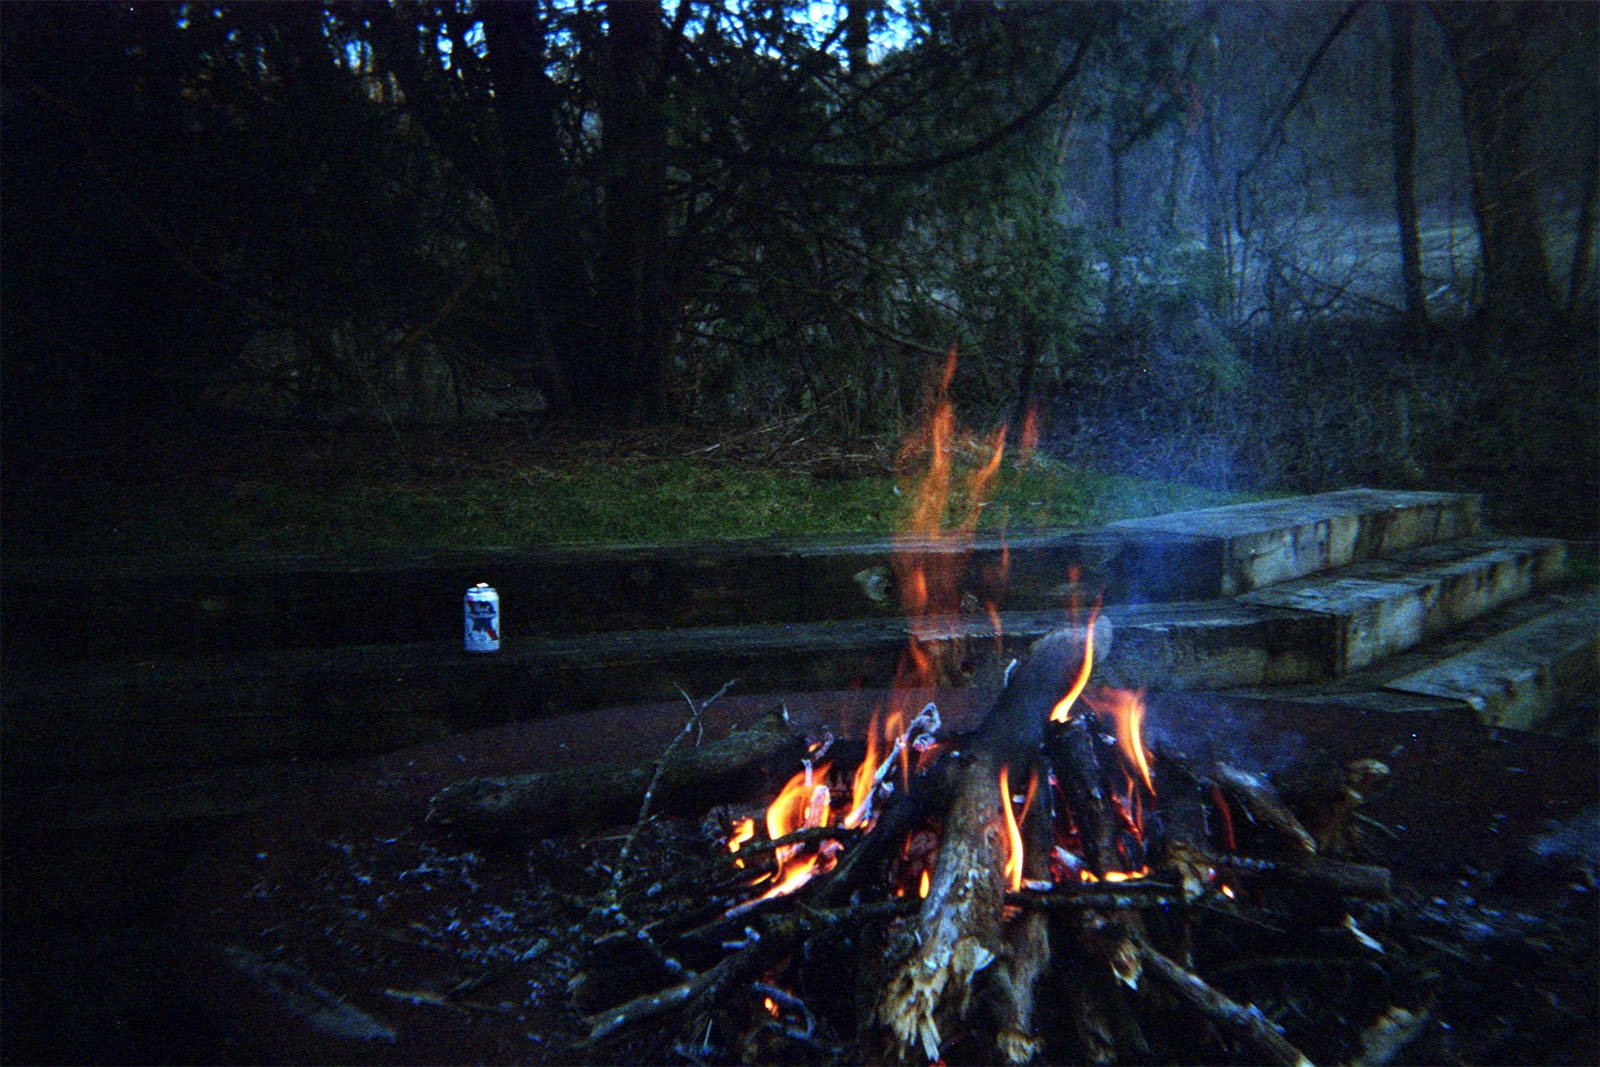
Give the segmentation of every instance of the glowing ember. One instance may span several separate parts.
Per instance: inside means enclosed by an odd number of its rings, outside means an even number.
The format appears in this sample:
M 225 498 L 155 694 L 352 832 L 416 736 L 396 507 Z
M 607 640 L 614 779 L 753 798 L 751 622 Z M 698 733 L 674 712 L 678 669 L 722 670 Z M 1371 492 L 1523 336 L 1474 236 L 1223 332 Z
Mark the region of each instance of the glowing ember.
M 730 854 L 739 852 L 743 844 L 751 840 L 755 835 L 754 818 L 745 818 L 737 822 L 728 843 Z M 744 867 L 744 859 L 735 859 L 735 865 L 740 868 Z
M 1103 881 L 1107 883 L 1119 883 L 1146 878 L 1150 873 L 1148 867 L 1142 867 L 1132 871 L 1107 871 L 1102 880 L 1087 869 L 1081 869 L 1078 873 L 1080 880 L 1085 883 L 1097 883 Z

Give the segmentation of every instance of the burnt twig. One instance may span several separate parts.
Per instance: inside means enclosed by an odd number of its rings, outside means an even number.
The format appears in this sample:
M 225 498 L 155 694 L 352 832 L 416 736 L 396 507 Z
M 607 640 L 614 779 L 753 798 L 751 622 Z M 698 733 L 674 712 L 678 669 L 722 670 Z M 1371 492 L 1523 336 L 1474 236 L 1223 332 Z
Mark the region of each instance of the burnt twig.
M 1213 1023 L 1247 1041 L 1260 1061 L 1290 1067 L 1310 1067 L 1311 1060 L 1290 1042 L 1254 1005 L 1241 1005 L 1213 987 L 1203 979 L 1157 950 L 1141 937 L 1134 939 L 1134 945 L 1145 968 L 1164 982 L 1184 1001 Z

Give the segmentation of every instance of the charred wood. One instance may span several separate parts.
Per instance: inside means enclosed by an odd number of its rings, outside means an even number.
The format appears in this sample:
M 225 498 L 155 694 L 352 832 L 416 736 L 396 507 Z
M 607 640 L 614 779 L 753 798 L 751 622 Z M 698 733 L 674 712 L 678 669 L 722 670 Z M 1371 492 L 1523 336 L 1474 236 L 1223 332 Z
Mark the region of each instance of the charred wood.
M 1311 1060 L 1284 1037 L 1282 1033 L 1254 1005 L 1241 1005 L 1213 987 L 1203 979 L 1140 939 L 1135 945 L 1143 964 L 1182 1000 L 1223 1031 L 1232 1034 L 1247 1043 L 1254 1058 L 1259 1062 L 1296 1067 L 1310 1067 Z
M 1387 867 L 1358 864 L 1316 856 L 1296 856 L 1267 860 L 1225 855 L 1211 858 L 1214 864 L 1237 872 L 1246 879 L 1288 881 L 1336 895 L 1380 899 L 1392 895 L 1392 873 Z
M 889 978 L 875 1011 L 876 1021 L 888 1034 L 896 1055 L 904 1057 L 915 1047 L 930 1060 L 938 1058 L 944 1033 L 965 1018 L 971 1006 L 976 977 L 1007 951 L 1003 922 L 1008 842 L 1004 842 L 1002 780 L 1009 769 L 1031 766 L 1045 741 L 1050 714 L 1084 660 L 1085 631 L 1080 628 L 1058 631 L 1041 640 L 1012 677 L 967 749 L 956 756 L 955 790 L 944 816 L 939 858 L 914 926 L 915 947 Z M 1047 942 L 1027 935 L 1018 951 L 1025 957 L 1047 954 Z M 1032 1039 L 1001 1039 L 1005 1055 L 1025 1055 Z M 1023 962 L 1014 977 L 1030 982 L 1031 963 Z M 1022 1007 L 1013 990 L 1008 996 L 1013 1011 Z
M 703 810 L 707 805 L 747 795 L 766 770 L 794 762 L 804 752 L 804 740 L 792 733 L 777 710 L 719 741 L 696 748 L 674 750 L 660 760 L 633 765 L 600 765 L 543 773 L 470 779 L 449 785 L 431 800 L 428 821 L 465 834 L 530 836 L 610 825 L 635 817 L 653 785 L 657 808 L 668 811 Z

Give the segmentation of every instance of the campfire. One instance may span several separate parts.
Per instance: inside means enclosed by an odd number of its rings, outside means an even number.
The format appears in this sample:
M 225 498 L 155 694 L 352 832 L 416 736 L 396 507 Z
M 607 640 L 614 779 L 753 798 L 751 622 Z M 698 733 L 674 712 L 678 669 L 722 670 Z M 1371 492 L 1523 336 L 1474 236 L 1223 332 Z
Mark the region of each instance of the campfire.
M 243 1043 L 225 1058 L 269 1062 L 721 1063 L 1002 1062 L 1195 1063 L 1592 1062 L 1600 1041 L 1596 884 L 1600 819 L 1591 762 L 1547 738 L 1508 735 L 1444 719 L 1117 687 L 1104 668 L 1116 636 L 1094 597 L 1072 578 L 1057 628 L 1014 661 L 999 636 L 1007 557 L 973 568 L 970 551 L 986 493 L 1004 466 L 1003 435 L 961 434 L 948 397 L 953 358 L 929 390 L 928 417 L 902 454 L 909 515 L 891 570 L 909 630 L 892 689 L 757 696 L 723 690 L 705 699 L 522 721 L 347 766 L 241 827 L 189 871 L 185 913 L 215 1021 Z
M 680 979 L 592 1014 L 590 1040 L 598 1045 L 648 1023 L 712 1019 L 707 1031 L 745 1034 L 746 1059 L 783 1059 L 849 1046 L 850 1058 L 939 1061 L 955 1046 L 968 1059 L 1142 1061 L 1152 1056 L 1151 1026 L 1161 1027 L 1164 1047 L 1185 1027 L 1207 1028 L 1246 1061 L 1309 1062 L 1262 1013 L 1219 992 L 1193 969 L 1194 923 L 1207 907 L 1237 913 L 1262 891 L 1295 908 L 1317 909 L 1359 951 L 1381 951 L 1341 902 L 1387 896 L 1388 871 L 1324 857 L 1350 840 L 1352 814 L 1364 791 L 1387 774 L 1378 762 L 1353 763 L 1301 818 L 1264 777 L 1223 763 L 1199 769 L 1144 744 L 1140 693 L 1086 687 L 1094 627 L 1064 629 L 1038 643 L 976 733 L 946 736 L 931 702 L 907 721 L 896 708 L 875 716 L 860 744 L 817 738 L 764 812 L 734 818 L 721 845 L 725 892 L 735 899 L 711 918 L 672 932 L 637 930 L 658 967 Z M 526 810 L 506 797 L 504 784 L 467 783 L 438 797 L 435 819 L 462 827 Z M 857 990 L 801 994 L 831 979 Z M 606 986 L 629 987 L 621 973 L 605 976 Z M 837 750 L 859 749 L 853 767 Z
M 1356 920 L 1362 904 L 1390 894 L 1389 871 L 1336 858 L 1356 845 L 1356 807 L 1389 773 L 1377 760 L 1353 760 L 1285 797 L 1261 770 L 1151 747 L 1145 735 L 1145 694 L 1096 684 L 1094 665 L 1114 637 L 1096 605 L 1066 604 L 1061 628 L 1004 669 L 1004 687 L 975 731 L 948 732 L 930 692 L 963 681 L 972 660 L 953 623 L 977 607 L 998 626 L 1006 563 L 963 588 L 963 568 L 986 492 L 1003 460 L 1004 427 L 963 477 L 953 462 L 958 436 L 948 390 L 956 364 L 953 350 L 933 391 L 926 428 L 909 438 L 902 460 L 925 458 L 893 569 L 911 630 L 891 696 L 857 738 L 793 737 L 786 714 L 722 743 L 666 753 L 647 774 L 636 768 L 585 786 L 585 795 L 640 806 L 604 899 L 617 935 L 599 940 L 582 975 L 591 1049 L 613 1049 L 647 1030 L 677 1035 L 672 1048 L 687 1059 L 1144 1062 L 1207 1053 L 1250 1062 L 1307 1063 L 1308 1059 L 1263 1012 L 1218 990 L 1198 966 L 1214 939 L 1204 920 L 1220 915 L 1229 937 L 1241 923 L 1272 929 L 1288 913 L 1313 921 L 1338 950 L 1357 959 L 1384 951 Z M 640 834 L 659 810 L 683 808 L 781 758 L 793 759 L 771 801 L 722 808 L 697 870 L 713 869 L 675 916 L 629 918 L 622 891 Z M 569 802 L 568 783 L 542 777 L 459 782 L 434 798 L 432 822 L 465 831 L 536 825 Z M 1391 1002 L 1374 1009 L 1359 1040 L 1368 1062 L 1382 1062 L 1414 1035 L 1419 1014 Z M 691 716 L 673 749 L 689 739 L 703 706 L 690 701 Z M 965 502 L 950 521 L 952 496 Z

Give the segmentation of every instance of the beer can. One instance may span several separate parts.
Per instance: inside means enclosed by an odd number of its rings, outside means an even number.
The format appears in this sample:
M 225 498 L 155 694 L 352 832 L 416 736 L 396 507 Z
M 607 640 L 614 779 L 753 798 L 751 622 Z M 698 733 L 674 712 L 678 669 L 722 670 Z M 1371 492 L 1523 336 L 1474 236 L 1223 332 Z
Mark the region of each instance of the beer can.
M 490 652 L 500 650 L 500 614 L 498 592 L 486 583 L 479 583 L 467 590 L 464 599 L 464 647 L 467 652 Z

